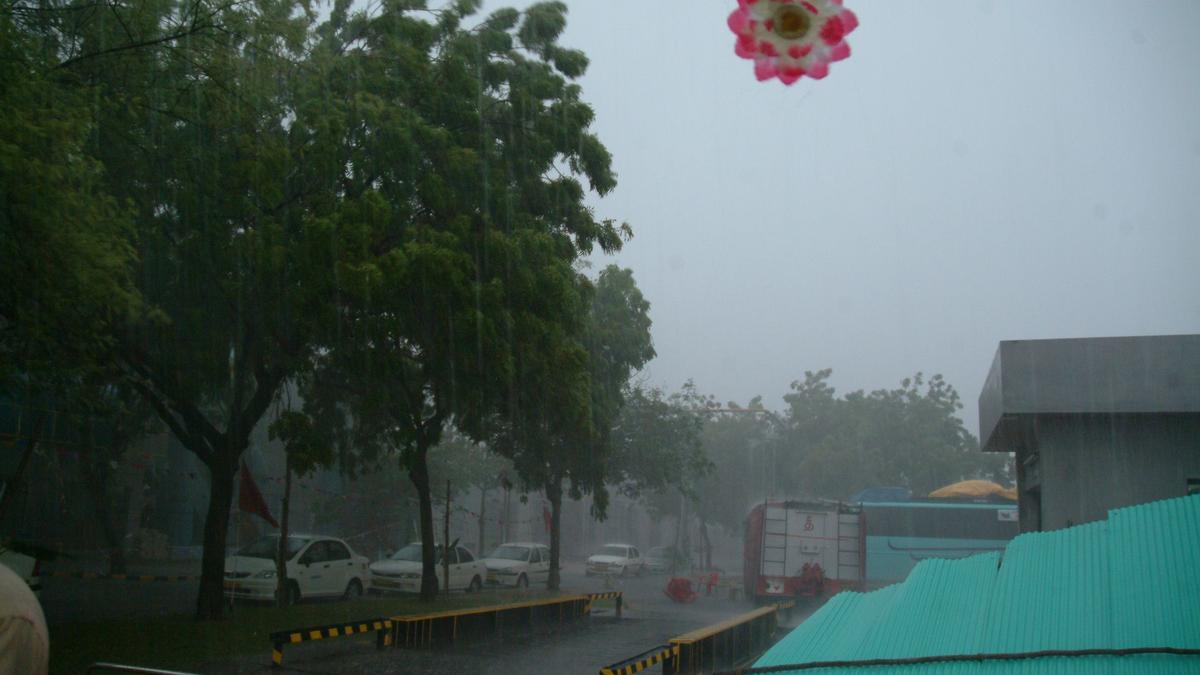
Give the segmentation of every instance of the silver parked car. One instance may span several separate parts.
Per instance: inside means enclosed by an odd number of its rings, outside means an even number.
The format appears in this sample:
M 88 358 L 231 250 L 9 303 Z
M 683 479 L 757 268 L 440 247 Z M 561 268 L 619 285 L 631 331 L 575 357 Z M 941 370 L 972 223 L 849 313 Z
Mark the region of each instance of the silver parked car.
M 531 583 L 544 584 L 548 577 L 550 566 L 550 549 L 546 545 L 534 543 L 506 543 L 497 547 L 483 561 L 487 568 L 487 580 L 488 585 L 503 586 L 528 587 Z
M 415 593 L 420 591 L 422 578 L 422 543 L 414 542 L 402 548 L 387 558 L 371 563 L 370 568 L 373 590 L 377 592 L 404 592 Z M 455 545 L 449 551 L 449 590 L 463 590 L 471 592 L 480 590 L 487 572 L 483 562 L 476 559 L 471 551 L 462 545 Z M 435 571 L 439 589 L 445 588 L 443 577 L 443 546 L 437 545 Z
M 631 574 L 641 575 L 645 570 L 645 561 L 635 546 L 624 544 L 609 544 L 587 559 L 585 571 L 586 576 L 601 575 L 610 575 L 625 576 Z

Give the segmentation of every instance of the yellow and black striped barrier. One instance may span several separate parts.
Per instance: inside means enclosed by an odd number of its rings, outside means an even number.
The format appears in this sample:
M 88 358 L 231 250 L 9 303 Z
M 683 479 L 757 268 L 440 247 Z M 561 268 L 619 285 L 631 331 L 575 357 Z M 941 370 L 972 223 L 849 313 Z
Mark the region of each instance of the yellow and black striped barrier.
M 376 632 L 376 646 L 380 649 L 391 644 L 392 639 L 393 621 L 385 618 L 373 618 L 359 621 L 284 631 L 269 634 L 273 645 L 272 658 L 274 668 L 282 665 L 283 650 L 284 645 L 343 637 L 372 632 Z
M 599 671 L 600 675 L 631 675 L 648 669 L 660 663 L 666 668 L 667 664 L 678 659 L 679 653 L 679 646 L 663 645 L 615 664 L 603 667 Z
M 144 575 L 122 574 L 107 574 L 88 572 L 43 572 L 39 577 L 68 578 L 90 580 L 103 580 L 129 582 L 169 582 L 198 581 L 202 578 L 198 575 Z
M 619 619 L 622 615 L 622 611 L 624 602 L 623 597 L 623 592 L 619 591 L 610 592 L 592 593 L 588 594 L 588 600 L 586 612 L 590 614 L 593 603 L 598 600 L 607 600 L 611 599 L 615 600 L 616 615 Z

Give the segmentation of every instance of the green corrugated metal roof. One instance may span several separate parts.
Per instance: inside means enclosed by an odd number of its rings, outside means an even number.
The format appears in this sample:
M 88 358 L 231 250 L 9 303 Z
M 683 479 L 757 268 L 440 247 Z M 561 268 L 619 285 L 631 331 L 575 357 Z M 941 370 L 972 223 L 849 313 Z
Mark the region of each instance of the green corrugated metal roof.
M 1002 561 L 995 552 L 954 560 L 924 560 L 916 566 L 906 581 L 871 593 L 843 592 L 832 599 L 759 659 L 754 667 L 834 661 L 1065 650 L 1158 647 L 1200 649 L 1200 494 L 1111 511 L 1107 520 L 1057 531 L 1021 535 L 1008 544 Z M 1095 673 L 1200 673 L 1200 655 L 1141 654 L 1124 656 L 1055 656 L 1016 661 L 967 662 L 825 668 L 791 671 L 808 674 L 850 675 L 1022 673 L 1032 675 Z

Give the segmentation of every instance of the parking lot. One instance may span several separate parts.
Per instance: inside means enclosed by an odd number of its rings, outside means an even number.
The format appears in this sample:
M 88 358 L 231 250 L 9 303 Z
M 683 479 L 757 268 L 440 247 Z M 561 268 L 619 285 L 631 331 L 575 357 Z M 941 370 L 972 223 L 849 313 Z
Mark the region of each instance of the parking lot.
M 287 647 L 282 672 L 314 673 L 484 673 L 519 672 L 588 673 L 662 643 L 672 637 L 749 610 L 752 605 L 743 599 L 731 600 L 725 595 L 701 596 L 691 605 L 676 604 L 662 593 L 668 578 L 661 574 L 609 579 L 585 576 L 582 563 L 568 563 L 563 570 L 562 589 L 566 594 L 618 590 L 624 593 L 623 613 L 619 619 L 611 602 L 598 602 L 589 619 L 505 633 L 502 640 L 491 638 L 458 643 L 448 648 L 375 650 L 373 633 Z M 132 582 L 55 578 L 48 580 L 42 598 L 54 637 L 54 624 L 112 618 L 149 617 L 190 614 L 197 582 Z M 219 649 L 203 651 L 190 672 L 241 674 L 271 672 L 271 643 L 265 634 L 252 638 L 255 646 L 261 638 L 261 648 L 238 656 L 227 656 Z M 303 616 L 354 615 L 353 605 L 362 604 L 365 612 L 378 601 L 346 602 L 315 601 L 302 604 Z M 514 590 L 491 594 L 515 601 L 539 591 Z
M 582 565 L 570 565 L 563 571 L 563 590 L 569 592 L 623 591 L 625 600 L 621 619 L 616 617 L 611 606 L 595 609 L 591 618 L 557 627 L 510 635 L 501 640 L 491 640 L 445 649 L 375 651 L 372 636 L 310 644 L 291 650 L 285 658 L 283 672 L 356 674 L 363 673 L 596 673 L 601 667 L 662 643 L 675 636 L 749 610 L 750 603 L 721 596 L 702 596 L 690 605 L 675 604 L 662 593 L 668 577 L 661 575 L 606 579 L 584 576 Z M 261 657 L 243 659 L 235 663 L 213 663 L 205 672 L 236 674 L 270 673 L 267 644 Z

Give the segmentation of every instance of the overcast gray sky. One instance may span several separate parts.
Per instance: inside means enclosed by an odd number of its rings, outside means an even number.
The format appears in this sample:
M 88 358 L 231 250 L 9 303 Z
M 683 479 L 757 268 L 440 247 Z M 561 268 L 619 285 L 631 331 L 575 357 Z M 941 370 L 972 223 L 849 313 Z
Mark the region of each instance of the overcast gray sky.
M 658 357 L 647 370 L 648 381 L 673 389 L 689 378 L 724 401 L 761 394 L 771 408 L 803 372 L 832 366 L 838 391 L 890 387 L 911 372 L 943 373 L 964 398 L 967 427 L 978 435 L 976 400 L 999 340 L 1010 339 L 1200 332 L 1200 39 L 1200 2 L 1081 0 L 1073 2 L 845 0 L 862 24 L 848 39 L 854 54 L 822 81 L 756 82 L 750 62 L 735 57 L 726 19 L 737 0 L 572 0 L 565 44 L 585 50 L 592 62 L 583 90 L 597 112 L 596 131 L 613 154 L 620 186 L 596 205 L 599 215 L 629 221 L 636 235 L 616 261 L 633 269 L 651 304 Z

